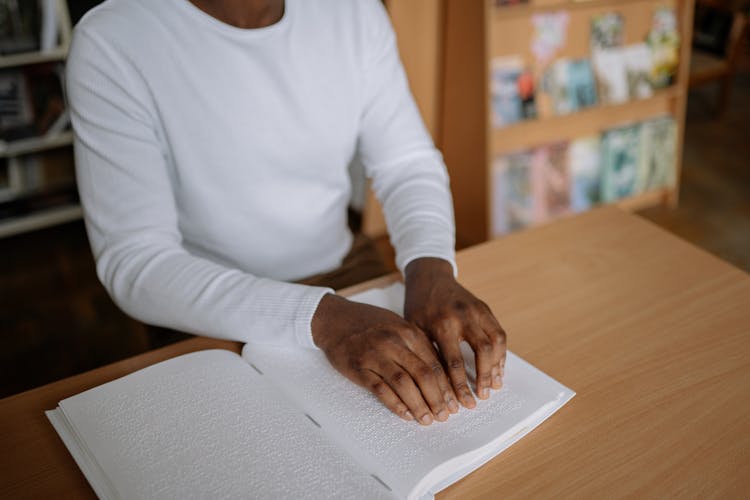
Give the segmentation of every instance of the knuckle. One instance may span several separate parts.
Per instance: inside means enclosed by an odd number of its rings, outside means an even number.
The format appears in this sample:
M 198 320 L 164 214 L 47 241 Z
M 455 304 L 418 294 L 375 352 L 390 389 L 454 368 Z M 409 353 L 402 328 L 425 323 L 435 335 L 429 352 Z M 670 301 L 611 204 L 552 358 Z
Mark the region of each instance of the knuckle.
M 454 370 L 459 370 L 464 368 L 464 363 L 462 358 L 461 358 L 455 357 L 457 358 L 452 358 L 447 361 L 449 369 Z
M 434 361 L 430 366 L 430 368 L 434 374 L 439 376 L 443 375 L 444 371 L 442 366 L 438 361 Z
M 497 332 L 497 338 L 499 343 L 501 344 L 505 344 L 507 339 L 507 335 L 505 331 L 501 328 L 499 328 Z
M 417 333 L 414 327 L 408 324 L 403 324 L 396 327 L 396 331 L 398 332 L 400 336 L 404 338 L 411 339 L 415 337 Z
M 418 375 L 420 379 L 424 382 L 432 382 L 435 378 L 435 374 L 433 370 L 427 366 L 423 366 L 418 369 Z
M 438 337 L 442 338 L 451 337 L 453 336 L 455 332 L 460 330 L 460 320 L 451 314 L 443 314 L 435 320 L 435 325 Z
M 403 371 L 399 370 L 399 371 L 394 372 L 390 377 L 391 382 L 395 385 L 400 385 L 404 383 L 406 377 L 406 373 Z
M 380 397 L 384 396 L 387 392 L 387 387 L 385 383 L 381 381 L 379 381 L 372 384 L 371 383 L 370 389 L 372 393 L 379 397 Z
M 468 307 L 467 303 L 462 300 L 456 300 L 451 303 L 451 309 L 456 312 L 461 313 L 465 312 Z
M 494 347 L 492 343 L 488 340 L 482 340 L 478 342 L 477 347 L 478 351 L 483 354 L 488 354 L 492 353 Z

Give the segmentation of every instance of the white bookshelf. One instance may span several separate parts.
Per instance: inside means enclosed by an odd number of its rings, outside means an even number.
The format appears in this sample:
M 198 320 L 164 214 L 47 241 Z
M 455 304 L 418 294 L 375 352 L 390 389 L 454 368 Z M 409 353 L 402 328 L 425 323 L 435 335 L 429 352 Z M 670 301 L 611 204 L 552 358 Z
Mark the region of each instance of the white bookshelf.
M 46 50 L 14 54 L 0 55 L 0 69 L 5 69 L 50 62 L 64 62 L 70 46 L 72 27 L 66 0 L 54 0 L 57 26 L 57 45 Z M 79 219 L 82 215 L 81 207 L 76 202 L 42 210 L 19 216 L 0 219 L 0 238 L 6 237 Z M 56 133 L 6 142 L 0 140 L 0 159 L 8 159 L 21 156 L 42 153 L 49 150 L 71 146 L 73 142 L 73 131 L 64 131 Z M 22 190 L 16 191 L 10 188 L 0 191 L 0 202 L 7 202 L 23 196 L 28 193 Z
M 43 52 L 34 52 L 5 55 L 0 56 L 0 68 L 6 68 L 22 66 L 48 62 L 63 61 L 67 54 L 67 47 Z
M 9 142 L 0 141 L 0 158 L 36 153 L 51 149 L 68 146 L 73 143 L 73 131 L 66 131 L 58 134 L 35 137 Z

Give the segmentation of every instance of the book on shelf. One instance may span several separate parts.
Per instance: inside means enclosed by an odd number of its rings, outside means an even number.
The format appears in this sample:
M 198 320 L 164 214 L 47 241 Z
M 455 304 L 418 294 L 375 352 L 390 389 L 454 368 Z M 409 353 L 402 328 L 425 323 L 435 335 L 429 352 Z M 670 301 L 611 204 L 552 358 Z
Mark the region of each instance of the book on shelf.
M 646 192 L 660 188 L 674 186 L 676 175 L 676 144 L 677 130 L 675 121 L 670 115 L 642 122 L 640 129 L 640 146 L 638 170 L 638 181 L 636 189 L 639 192 Z
M 517 56 L 506 56 L 493 59 L 491 63 L 490 87 L 491 97 L 492 122 L 494 127 L 500 128 L 519 121 L 536 117 L 535 92 L 534 78 L 530 70 L 524 66 L 523 60 Z
M 0 0 L 0 56 L 5 55 L 40 51 L 45 52 L 53 49 L 59 45 L 59 23 L 58 0 Z
M 69 127 L 69 119 L 65 104 L 61 82 L 62 76 L 62 66 L 58 63 L 44 63 L 17 68 L 0 70 L 0 141 L 8 143 L 18 140 L 44 136 L 48 134 L 60 133 Z
M 427 498 L 478 468 L 543 422 L 575 395 L 572 391 L 513 354 L 508 352 L 503 388 L 472 410 L 462 409 L 446 422 L 424 427 L 391 414 L 375 397 L 337 373 L 321 351 L 247 344 L 240 356 L 225 350 L 200 351 L 170 359 L 62 401 L 47 415 L 99 498 L 410 498 Z M 355 299 L 376 304 L 403 304 L 403 285 L 369 291 Z M 473 355 L 465 351 L 466 360 L 473 377 Z
M 17 216 L 26 215 L 40 208 L 52 208 L 57 204 L 69 204 L 77 200 L 75 181 L 75 175 L 72 152 L 68 149 L 56 149 L 40 154 L 33 154 L 7 157 L 0 159 L 0 201 L 2 216 Z
M 602 176 L 601 197 L 603 202 L 611 202 L 637 194 L 638 182 L 640 126 L 636 124 L 607 130 L 603 133 L 601 145 Z
M 7 137 L 30 135 L 33 128 L 33 110 L 30 93 L 27 85 L 27 81 L 22 71 L 17 69 L 0 70 L 0 140 Z
M 570 144 L 568 150 L 568 158 L 571 180 L 570 209 L 574 212 L 580 212 L 586 210 L 599 203 L 601 198 L 600 144 L 600 136 L 588 136 L 575 139 Z
M 492 235 L 499 235 L 527 227 L 533 223 L 534 212 L 531 171 L 533 151 L 529 150 L 510 154 L 497 156 L 493 161 L 492 170 L 492 184 L 493 188 L 492 205 Z

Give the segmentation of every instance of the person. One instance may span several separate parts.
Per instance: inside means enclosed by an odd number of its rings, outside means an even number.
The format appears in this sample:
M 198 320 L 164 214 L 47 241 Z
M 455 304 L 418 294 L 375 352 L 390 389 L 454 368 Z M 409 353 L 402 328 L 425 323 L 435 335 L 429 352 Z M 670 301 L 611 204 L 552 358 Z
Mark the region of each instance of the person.
M 321 349 L 338 372 L 366 388 L 399 417 L 426 425 L 446 419 L 460 407 L 476 407 L 458 344 L 465 340 L 475 351 L 477 371 L 476 394 L 482 399 L 501 386 L 505 355 L 505 334 L 488 307 L 456 281 L 452 203 L 445 165 L 425 129 L 411 95 L 385 8 L 376 0 L 108 0 L 88 13 L 75 28 L 67 66 L 66 87 L 74 130 L 78 186 L 98 275 L 115 302 L 127 313 L 149 324 L 238 341 Z M 398 265 L 405 278 L 405 319 L 384 309 L 347 300 L 329 288 L 299 284 L 305 277 L 337 268 L 353 242 L 345 219 L 351 189 L 347 166 L 355 155 L 362 163 L 382 204 Z

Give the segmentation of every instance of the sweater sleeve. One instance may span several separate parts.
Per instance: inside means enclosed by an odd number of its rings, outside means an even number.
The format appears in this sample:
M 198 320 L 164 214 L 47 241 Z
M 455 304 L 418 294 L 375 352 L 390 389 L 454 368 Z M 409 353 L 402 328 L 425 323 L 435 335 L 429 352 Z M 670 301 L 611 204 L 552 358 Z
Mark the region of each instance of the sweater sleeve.
M 378 0 L 366 0 L 372 15 L 368 16 L 368 37 L 365 44 L 368 55 L 365 60 L 364 105 L 360 121 L 358 151 L 368 177 L 372 178 L 374 192 L 382 205 L 391 241 L 396 251 L 396 264 L 402 273 L 410 261 L 422 257 L 436 257 L 450 261 L 456 274 L 455 253 L 455 232 L 452 202 L 447 171 L 440 153 L 434 146 L 409 89 L 408 82 L 399 57 L 395 36 L 386 12 Z
M 67 67 L 66 87 L 74 129 L 77 178 L 86 224 L 100 279 L 115 302 L 128 314 L 147 323 L 214 337 L 247 342 L 295 345 L 314 347 L 310 329 L 311 320 L 320 300 L 331 289 L 286 283 L 257 277 L 193 255 L 183 248 L 165 143 L 158 125 L 158 117 L 147 87 L 136 70 L 120 52 L 79 29 L 74 38 Z

